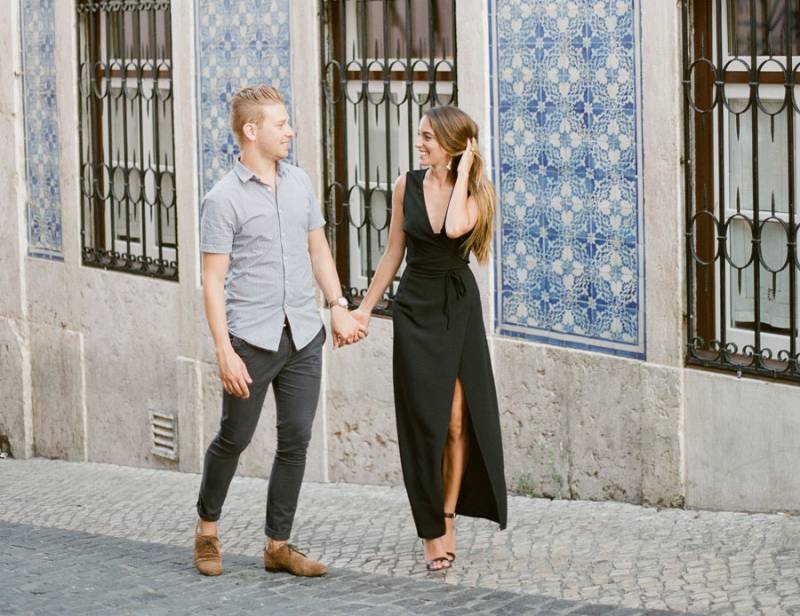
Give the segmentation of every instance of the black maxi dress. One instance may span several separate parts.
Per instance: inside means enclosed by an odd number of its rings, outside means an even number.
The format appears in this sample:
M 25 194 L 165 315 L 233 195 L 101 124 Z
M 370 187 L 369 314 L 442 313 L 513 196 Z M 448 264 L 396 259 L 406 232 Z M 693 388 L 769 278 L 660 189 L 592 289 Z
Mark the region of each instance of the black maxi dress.
M 393 303 L 393 372 L 396 416 L 402 471 L 418 535 L 429 540 L 445 534 L 442 463 L 449 427 L 452 399 L 457 376 L 461 379 L 470 429 L 470 450 L 456 509 L 457 514 L 489 519 L 506 528 L 507 504 L 502 447 L 497 398 L 483 320 L 479 291 L 462 249 L 467 236 L 451 240 L 443 231 L 437 234 L 431 227 L 424 201 L 423 182 L 425 169 L 408 172 L 406 178 L 403 231 L 406 237 L 406 267 Z

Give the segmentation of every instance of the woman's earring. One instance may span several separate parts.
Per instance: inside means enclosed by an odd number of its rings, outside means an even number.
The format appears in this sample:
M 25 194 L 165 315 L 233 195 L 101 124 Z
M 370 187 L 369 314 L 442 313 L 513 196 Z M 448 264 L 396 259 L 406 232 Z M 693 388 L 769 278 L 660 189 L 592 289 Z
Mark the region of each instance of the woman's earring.
M 452 169 L 452 158 L 449 158 L 447 164 L 446 163 L 446 168 L 448 171 Z

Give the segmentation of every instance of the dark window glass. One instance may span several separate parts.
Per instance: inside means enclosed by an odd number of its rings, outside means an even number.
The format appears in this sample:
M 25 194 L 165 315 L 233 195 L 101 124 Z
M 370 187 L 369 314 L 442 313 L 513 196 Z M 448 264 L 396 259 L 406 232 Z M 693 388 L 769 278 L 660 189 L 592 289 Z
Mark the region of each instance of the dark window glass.
M 748 56 L 752 54 L 754 39 L 756 55 L 762 56 L 771 55 L 787 55 L 787 41 L 792 41 L 792 54 L 797 55 L 800 51 L 800 30 L 798 21 L 800 17 L 800 4 L 795 0 L 727 0 L 728 22 L 728 55 L 741 55 Z

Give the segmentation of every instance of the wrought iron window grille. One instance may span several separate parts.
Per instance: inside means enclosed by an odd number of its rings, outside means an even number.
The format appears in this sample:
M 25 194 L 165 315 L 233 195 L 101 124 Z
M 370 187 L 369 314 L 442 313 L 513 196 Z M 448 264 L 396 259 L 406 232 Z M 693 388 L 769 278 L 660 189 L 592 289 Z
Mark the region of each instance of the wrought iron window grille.
M 352 305 L 357 305 L 363 296 L 385 247 L 391 218 L 392 183 L 399 174 L 415 167 L 414 145 L 418 122 L 425 109 L 438 105 L 458 104 L 455 0 L 323 0 L 320 15 L 323 109 L 322 113 L 324 202 L 327 236 L 335 256 L 344 294 Z M 398 278 L 390 287 L 384 300 L 375 309 L 378 314 L 389 314 Z
M 797 343 L 798 331 L 797 238 L 799 225 L 796 206 L 798 163 L 795 153 L 798 137 L 797 115 L 800 111 L 800 27 L 800 6 L 784 0 L 682 0 L 683 46 L 683 89 L 685 192 L 685 229 L 687 322 L 686 359 L 688 364 L 732 371 L 738 374 L 800 381 Z
M 78 29 L 79 121 L 82 261 L 84 265 L 172 280 L 178 279 L 177 226 L 174 161 L 171 17 L 169 0 L 79 0 L 76 7 Z

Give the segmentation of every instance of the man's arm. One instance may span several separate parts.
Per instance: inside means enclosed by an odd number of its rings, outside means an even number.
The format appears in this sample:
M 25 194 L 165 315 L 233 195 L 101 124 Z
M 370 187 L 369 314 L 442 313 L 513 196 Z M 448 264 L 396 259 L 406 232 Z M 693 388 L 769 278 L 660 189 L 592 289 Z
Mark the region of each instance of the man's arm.
M 325 234 L 324 228 L 321 227 L 309 232 L 308 237 L 309 254 L 315 278 L 326 299 L 326 302 L 330 302 L 341 296 L 341 287 L 336 268 Z M 366 331 L 352 318 L 346 308 L 334 305 L 331 309 L 331 323 L 334 333 L 334 338 L 333 342 L 335 347 L 345 343 L 351 343 L 361 339 L 366 335 Z
M 203 252 L 203 293 L 206 316 L 214 343 L 221 377 L 225 391 L 230 394 L 245 399 L 249 397 L 249 385 L 252 381 L 244 363 L 232 347 L 228 334 L 227 319 L 224 300 L 224 283 L 230 260 L 230 255 Z

